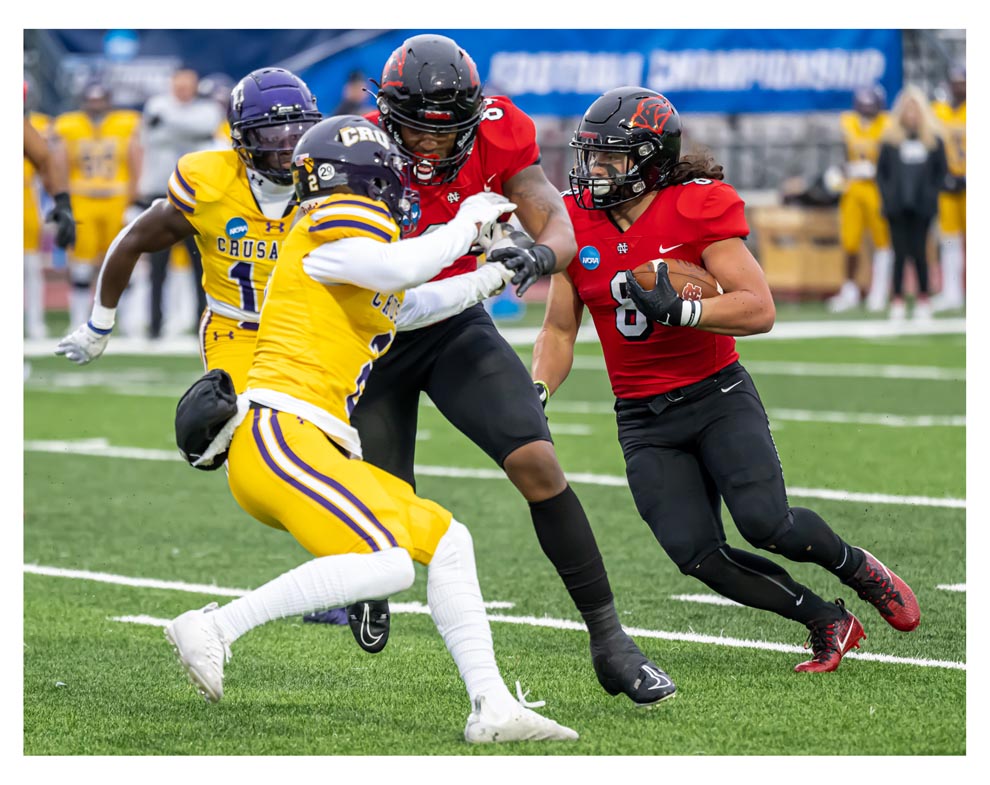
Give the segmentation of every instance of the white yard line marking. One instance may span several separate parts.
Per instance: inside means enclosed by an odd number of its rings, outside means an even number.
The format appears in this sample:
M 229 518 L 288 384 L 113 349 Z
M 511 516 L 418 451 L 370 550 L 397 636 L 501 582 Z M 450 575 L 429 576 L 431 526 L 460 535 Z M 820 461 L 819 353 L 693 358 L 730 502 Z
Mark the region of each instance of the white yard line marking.
M 779 409 L 771 408 L 766 411 L 773 423 L 788 421 L 813 423 L 854 424 L 893 427 L 966 427 L 966 418 L 962 415 L 900 415 L 889 413 L 854 413 L 814 410 Z M 177 401 L 186 390 L 178 388 L 147 387 L 128 385 L 106 385 L 99 383 L 91 386 L 105 394 L 150 398 L 165 398 Z M 550 413 L 575 414 L 614 415 L 613 404 L 604 402 L 554 401 Z M 550 430 L 556 435 L 588 436 L 594 432 L 591 426 L 580 424 L 554 423 Z M 44 393 L 79 395 L 83 390 L 84 386 L 62 387 L 50 387 L 39 384 L 35 389 Z M 419 405 L 426 408 L 436 408 L 435 404 L 424 398 Z M 420 440 L 428 440 L 430 436 L 421 436 Z
M 719 595 L 705 594 L 677 594 L 671 596 L 671 599 L 680 601 L 724 606 L 745 607 L 740 604 L 725 597 Z
M 91 439 L 76 441 L 59 441 L 31 440 L 24 443 L 24 451 L 99 457 L 162 461 L 183 461 L 177 451 L 140 448 L 110 446 L 105 439 Z M 825 499 L 835 501 L 961 509 L 966 509 L 966 499 L 946 497 L 905 496 L 818 488 L 788 487 L 786 492 L 792 497 Z M 504 473 L 496 469 L 478 469 L 423 465 L 416 465 L 413 470 L 421 476 L 452 477 L 487 480 L 506 480 Z M 625 476 L 575 472 L 567 472 L 568 481 L 610 487 L 628 487 Z
M 942 590 L 953 592 L 965 593 L 967 591 L 966 584 L 938 584 L 935 588 Z
M 776 421 L 788 421 L 817 423 L 870 425 L 890 427 L 966 427 L 966 417 L 961 415 L 901 415 L 889 413 L 862 413 L 774 408 L 769 408 L 767 414 L 772 423 Z M 556 413 L 596 415 L 614 415 L 613 403 L 581 401 L 553 401 L 549 406 L 548 411 L 551 417 Z M 560 432 L 560 425 L 552 424 L 550 428 L 552 433 Z M 437 408 L 431 401 L 426 400 L 422 405 L 428 408 Z
M 787 653 L 806 654 L 804 646 L 765 641 L 759 641 L 693 633 L 672 632 L 623 626 L 627 633 L 632 637 L 646 638 Z M 967 665 L 962 662 L 900 657 L 891 655 L 863 652 L 850 652 L 845 658 L 887 663 L 960 670 L 967 670 Z M 489 621 L 534 627 L 585 632 L 586 628 L 583 623 L 571 620 L 526 616 L 511 616 L 489 613 Z M 109 617 L 115 621 L 164 627 L 170 620 L 141 615 Z M 390 610 L 395 613 L 429 614 L 429 607 L 419 602 L 402 603 L 390 602 Z
M 782 321 L 776 324 L 770 333 L 744 337 L 741 341 L 795 339 L 812 339 L 846 337 L 873 339 L 887 339 L 910 335 L 966 334 L 966 318 L 939 318 L 927 323 L 892 323 L 885 319 L 861 320 Z M 153 341 L 146 339 L 119 336 L 110 341 L 105 353 L 109 355 L 174 356 L 198 356 L 198 339 L 194 336 L 183 336 Z M 511 345 L 532 347 L 541 328 L 536 327 L 503 327 L 496 324 L 500 332 Z M 57 338 L 39 340 L 25 340 L 23 355 L 27 357 L 53 357 Z M 590 320 L 578 330 L 577 343 L 594 343 L 600 342 Z

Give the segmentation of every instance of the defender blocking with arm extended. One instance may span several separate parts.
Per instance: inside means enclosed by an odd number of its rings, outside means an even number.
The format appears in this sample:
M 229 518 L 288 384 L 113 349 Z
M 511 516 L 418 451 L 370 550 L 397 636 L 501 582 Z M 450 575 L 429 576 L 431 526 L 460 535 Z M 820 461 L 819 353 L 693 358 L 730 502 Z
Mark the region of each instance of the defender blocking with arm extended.
M 414 485 L 415 440 L 420 396 L 426 392 L 444 416 L 497 463 L 528 502 L 539 545 L 555 567 L 589 631 L 593 667 L 602 686 L 612 695 L 625 694 L 638 706 L 650 706 L 674 694 L 674 683 L 640 651 L 620 625 L 604 564 L 588 519 L 558 462 L 539 395 L 524 366 L 480 305 L 431 326 L 398 334 L 390 353 L 377 364 L 352 418 L 364 443 L 365 459 Z M 420 194 L 422 216 L 416 233 L 423 234 L 452 218 L 460 201 L 481 192 L 501 193 L 518 205 L 516 215 L 536 243 L 531 249 L 507 248 L 493 251 L 489 257 L 513 270 L 521 293 L 540 277 L 563 268 L 576 251 L 572 228 L 560 196 L 542 171 L 534 123 L 505 97 L 483 97 L 477 69 L 470 56 L 448 37 L 428 34 L 410 38 L 394 51 L 384 67 L 377 99 L 378 111 L 368 115 L 414 160 L 413 177 Z M 378 636 L 387 631 L 387 606 L 381 602 L 373 611 L 349 609 L 351 619 L 369 618 L 378 622 L 369 632 Z M 475 270 L 477 258 L 467 253 L 437 276 L 445 279 Z

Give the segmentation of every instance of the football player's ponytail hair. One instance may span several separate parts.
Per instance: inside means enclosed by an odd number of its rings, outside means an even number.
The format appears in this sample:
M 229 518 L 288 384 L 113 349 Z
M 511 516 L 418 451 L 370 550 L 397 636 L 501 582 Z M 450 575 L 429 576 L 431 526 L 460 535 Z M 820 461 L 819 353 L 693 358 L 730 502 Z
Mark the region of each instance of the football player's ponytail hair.
M 724 169 L 722 165 L 716 164 L 710 152 L 705 150 L 691 154 L 683 156 L 674 166 L 665 187 L 682 184 L 697 179 L 724 180 Z

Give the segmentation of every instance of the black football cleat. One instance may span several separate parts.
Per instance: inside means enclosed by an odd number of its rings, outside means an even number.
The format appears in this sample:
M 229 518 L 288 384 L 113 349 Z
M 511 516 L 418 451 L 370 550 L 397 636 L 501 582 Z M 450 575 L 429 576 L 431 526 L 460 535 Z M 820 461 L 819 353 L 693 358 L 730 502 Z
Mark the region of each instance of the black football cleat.
M 595 672 L 602 687 L 612 696 L 623 693 L 629 697 L 637 708 L 650 708 L 676 694 L 676 687 L 669 676 L 643 654 L 633 640 L 624 632 L 620 632 L 601 642 L 591 641 L 591 651 Z
M 388 640 L 390 627 L 390 616 L 388 599 L 359 602 L 347 607 L 347 618 L 353 635 L 359 646 L 368 653 L 377 653 L 383 650 Z
M 347 611 L 343 608 L 333 608 L 308 614 L 303 616 L 303 621 L 309 623 L 316 623 L 336 625 L 344 625 L 348 624 Z

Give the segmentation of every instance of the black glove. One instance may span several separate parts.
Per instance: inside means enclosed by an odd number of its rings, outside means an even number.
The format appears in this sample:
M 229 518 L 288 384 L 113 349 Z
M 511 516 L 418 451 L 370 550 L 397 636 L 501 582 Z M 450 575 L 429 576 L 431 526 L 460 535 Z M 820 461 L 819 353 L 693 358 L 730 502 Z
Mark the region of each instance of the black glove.
M 960 193 L 966 190 L 966 177 L 963 175 L 954 175 L 950 173 L 946 175 L 943 190 L 944 192 L 953 193 Z
M 666 326 L 676 326 L 695 327 L 700 319 L 702 305 L 700 301 L 686 300 L 678 295 L 670 282 L 666 262 L 660 262 L 657 267 L 655 288 L 648 291 L 641 287 L 630 269 L 625 271 L 627 294 L 640 312 L 649 319 Z
M 53 196 L 54 206 L 46 217 L 46 222 L 54 222 L 56 225 L 55 242 L 58 247 L 63 249 L 74 244 L 76 235 L 75 222 L 72 212 L 70 199 L 68 193 L 63 192 Z
M 545 409 L 550 396 L 549 389 L 546 383 L 539 380 L 535 380 L 534 383 L 535 388 L 542 406 Z
M 516 272 L 510 283 L 517 285 L 516 295 L 520 297 L 541 277 L 551 274 L 556 266 L 556 255 L 550 247 L 542 244 L 536 244 L 529 248 L 523 248 L 510 246 L 493 250 L 488 256 L 488 260 L 501 263 L 508 269 Z

